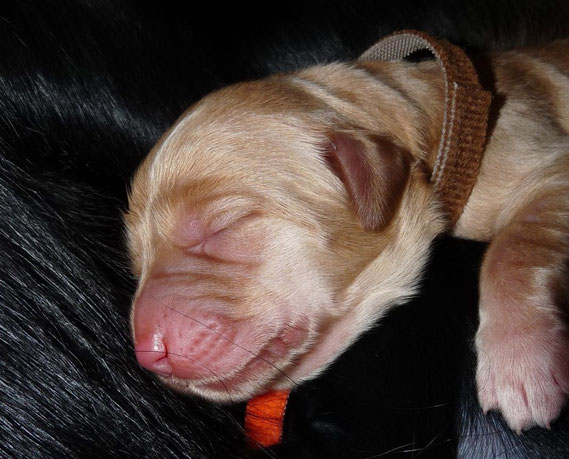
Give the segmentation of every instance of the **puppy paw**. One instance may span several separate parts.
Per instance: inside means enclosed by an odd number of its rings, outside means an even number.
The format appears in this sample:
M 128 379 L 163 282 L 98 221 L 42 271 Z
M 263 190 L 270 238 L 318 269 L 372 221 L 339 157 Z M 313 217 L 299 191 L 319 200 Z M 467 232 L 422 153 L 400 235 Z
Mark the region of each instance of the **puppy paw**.
M 536 425 L 547 428 L 558 416 L 565 402 L 566 395 L 569 391 L 569 343 L 564 328 L 559 323 L 539 324 L 523 324 L 514 320 L 488 326 L 482 326 L 478 332 L 476 342 L 478 352 L 477 383 L 479 401 L 484 412 L 499 410 L 510 427 L 519 433 Z

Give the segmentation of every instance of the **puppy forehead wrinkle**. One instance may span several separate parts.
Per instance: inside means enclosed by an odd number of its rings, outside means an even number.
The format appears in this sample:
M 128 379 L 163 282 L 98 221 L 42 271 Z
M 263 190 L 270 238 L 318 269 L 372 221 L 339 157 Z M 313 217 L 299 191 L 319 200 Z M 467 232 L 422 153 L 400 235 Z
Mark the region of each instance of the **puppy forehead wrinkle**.
M 162 191 L 175 188 L 192 180 L 218 177 L 219 183 L 236 180 L 244 184 L 250 183 L 265 182 L 268 176 L 276 171 L 283 178 L 288 174 L 311 175 L 322 168 L 322 162 L 320 158 L 319 138 L 297 126 L 294 120 L 278 120 L 278 116 L 256 115 L 247 115 L 245 119 L 234 120 L 230 123 L 214 124 L 204 128 L 199 125 L 188 125 L 190 131 L 181 136 L 166 143 L 161 151 L 160 163 L 155 162 L 153 174 L 150 178 L 153 182 L 154 189 Z

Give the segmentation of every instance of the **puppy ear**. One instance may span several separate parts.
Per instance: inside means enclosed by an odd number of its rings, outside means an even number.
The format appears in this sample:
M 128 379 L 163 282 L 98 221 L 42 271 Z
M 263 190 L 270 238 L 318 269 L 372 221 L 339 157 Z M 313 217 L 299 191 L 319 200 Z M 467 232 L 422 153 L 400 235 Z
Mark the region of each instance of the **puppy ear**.
M 328 135 L 329 141 L 326 150 L 326 157 L 331 167 L 345 185 L 357 215 L 362 225 L 366 230 L 377 231 L 383 229 L 390 222 L 399 206 L 409 176 L 411 156 L 408 152 L 394 144 L 390 139 L 382 136 L 375 136 L 341 132 Z

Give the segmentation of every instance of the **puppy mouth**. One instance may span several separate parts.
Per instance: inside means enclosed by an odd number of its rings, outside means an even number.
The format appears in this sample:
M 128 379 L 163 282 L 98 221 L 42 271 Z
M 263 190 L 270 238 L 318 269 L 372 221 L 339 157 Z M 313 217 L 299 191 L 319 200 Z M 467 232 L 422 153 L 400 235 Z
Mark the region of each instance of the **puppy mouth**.
M 294 364 L 295 358 L 304 353 L 310 346 L 312 333 L 307 329 L 289 326 L 281 333 L 269 340 L 267 344 L 248 361 L 227 375 L 217 375 L 199 380 L 190 380 L 176 377 L 175 375 L 159 374 L 160 379 L 165 383 L 175 389 L 195 394 L 201 397 L 220 402 L 239 402 L 261 393 L 277 385 L 281 388 L 289 388 L 297 384 L 287 373 L 287 369 Z

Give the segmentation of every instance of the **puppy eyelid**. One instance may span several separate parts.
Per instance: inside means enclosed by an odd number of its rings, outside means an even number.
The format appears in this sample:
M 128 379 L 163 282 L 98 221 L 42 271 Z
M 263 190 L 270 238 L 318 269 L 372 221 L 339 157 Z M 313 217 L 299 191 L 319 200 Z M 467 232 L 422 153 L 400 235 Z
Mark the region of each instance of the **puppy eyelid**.
M 258 216 L 259 214 L 257 211 L 250 211 L 239 212 L 224 214 L 218 217 L 212 219 L 210 226 L 212 236 L 218 234 L 246 221 Z
M 242 209 L 242 211 L 223 212 L 208 218 L 192 217 L 187 218 L 185 221 L 171 237 L 172 242 L 178 247 L 185 250 L 189 250 L 193 252 L 205 246 L 208 242 L 217 237 L 236 228 L 247 221 L 260 215 L 260 212 Z

